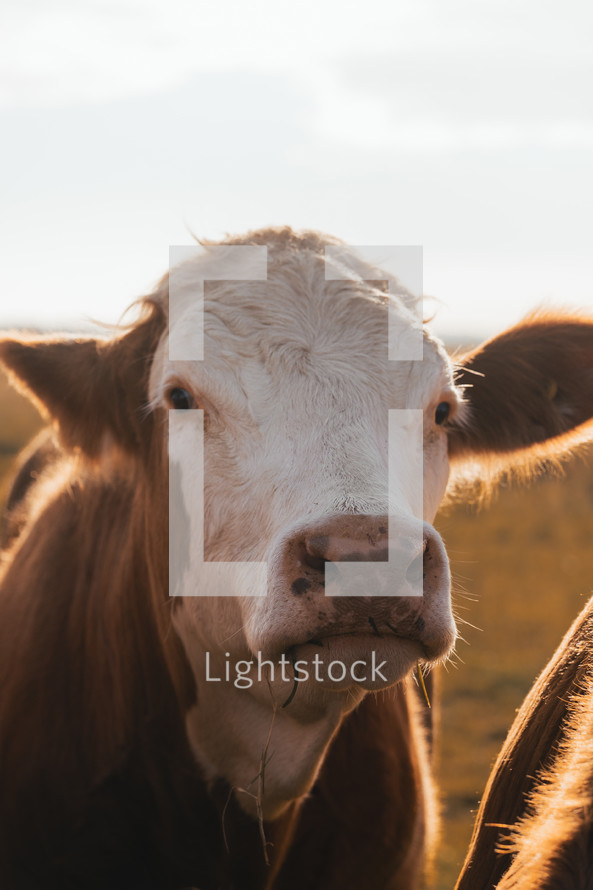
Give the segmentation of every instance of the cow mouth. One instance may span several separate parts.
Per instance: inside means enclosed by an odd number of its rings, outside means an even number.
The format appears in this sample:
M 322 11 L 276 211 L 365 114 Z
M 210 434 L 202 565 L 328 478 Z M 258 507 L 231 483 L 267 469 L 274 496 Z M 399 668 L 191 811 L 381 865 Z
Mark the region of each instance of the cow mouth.
M 353 638 L 389 638 L 394 637 L 417 645 L 421 651 L 423 658 L 427 661 L 432 661 L 428 646 L 420 639 L 401 634 L 390 622 L 383 622 L 385 629 L 370 615 L 368 619 L 370 631 L 366 628 L 358 628 L 350 630 L 333 630 L 329 629 L 320 633 L 316 636 L 291 645 L 294 647 L 308 645 L 323 647 L 329 645 L 329 642 L 339 637 Z
M 338 643 L 364 641 L 370 649 L 380 641 L 384 644 L 390 646 L 398 645 L 405 646 L 407 650 L 412 646 L 417 654 L 417 658 L 428 663 L 439 661 L 449 653 L 454 641 L 454 634 L 445 630 L 432 635 L 422 616 L 417 617 L 412 627 L 407 627 L 404 633 L 387 620 L 378 620 L 369 615 L 367 625 L 344 626 L 339 623 L 318 629 L 315 633 L 303 636 L 284 644 L 283 652 L 295 651 L 305 646 L 317 647 L 319 650 L 335 648 Z
M 317 633 L 299 637 L 284 643 L 282 650 L 276 649 L 275 658 L 283 657 L 293 665 L 288 672 L 296 677 L 296 669 L 300 666 L 310 674 L 307 684 L 327 690 L 340 691 L 356 686 L 367 691 L 379 691 L 400 682 L 419 664 L 434 664 L 447 656 L 453 644 L 454 635 L 444 633 L 432 639 L 427 637 L 405 635 L 384 621 L 380 624 L 371 617 L 367 626 L 346 627 L 333 625 L 319 629 Z M 304 688 L 305 684 L 295 684 L 292 693 L 298 695 L 298 688 Z M 314 672 L 315 664 L 319 669 Z
M 419 664 L 434 664 L 445 659 L 452 649 L 456 634 L 454 621 L 446 616 L 400 610 L 396 612 L 375 606 L 372 612 L 360 613 L 360 604 L 356 603 L 359 614 L 354 614 L 351 603 L 340 603 L 341 613 L 332 616 L 332 620 L 309 624 L 298 622 L 291 635 L 272 625 L 266 639 L 256 638 L 250 641 L 251 652 L 262 651 L 266 658 L 274 662 L 284 659 L 287 664 L 287 680 L 296 678 L 299 665 L 308 671 L 308 678 L 287 688 L 292 698 L 315 697 L 315 689 L 331 691 L 360 690 L 375 691 L 389 687 L 403 680 Z M 321 661 L 322 665 L 314 674 L 313 667 Z
M 292 662 L 293 670 L 300 665 L 309 672 L 311 683 L 315 682 L 322 689 L 338 691 L 355 686 L 370 691 L 384 689 L 402 680 L 418 662 L 427 660 L 424 646 L 419 641 L 388 636 L 378 636 L 372 631 L 357 630 L 329 632 L 324 635 L 294 643 L 285 650 L 285 656 Z

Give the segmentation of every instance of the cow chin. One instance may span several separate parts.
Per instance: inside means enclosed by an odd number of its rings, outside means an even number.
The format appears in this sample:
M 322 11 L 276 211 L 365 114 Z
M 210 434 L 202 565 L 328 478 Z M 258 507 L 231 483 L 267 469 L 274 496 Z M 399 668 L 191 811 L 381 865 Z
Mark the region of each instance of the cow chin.
M 229 725 L 238 727 L 233 737 L 240 740 L 239 750 L 225 751 L 228 742 L 213 735 L 214 741 L 208 751 L 204 747 L 204 733 L 196 749 L 200 760 L 209 762 L 212 775 L 223 776 L 232 787 L 245 788 L 261 768 L 261 751 L 269 747 L 269 758 L 265 774 L 265 793 L 260 802 L 264 819 L 277 819 L 290 803 L 306 794 L 311 788 L 330 743 L 346 715 L 359 705 L 364 697 L 401 682 L 419 662 L 427 662 L 424 644 L 416 640 L 361 633 L 338 634 L 314 641 L 296 644 L 278 659 L 270 658 L 259 679 L 257 675 L 257 658 L 264 659 L 263 650 L 251 653 L 252 663 L 250 672 L 243 675 L 237 690 L 231 673 L 231 682 L 215 684 L 216 688 L 202 689 L 202 704 L 214 716 L 207 720 L 214 734 L 221 713 L 226 713 L 230 724 L 223 725 L 226 733 Z M 252 794 L 239 794 L 238 799 L 242 809 L 256 818 L 259 814 Z M 454 644 L 454 629 L 441 635 L 439 653 L 443 658 Z M 251 728 L 247 737 L 239 728 L 245 724 Z M 198 724 L 204 726 L 204 718 Z
M 443 624 L 427 643 L 420 638 L 407 638 L 393 634 L 383 635 L 361 631 L 351 632 L 329 632 L 312 641 L 295 642 L 279 655 L 276 645 L 262 640 L 262 647 L 253 652 L 254 659 L 265 658 L 279 667 L 272 673 L 268 671 L 263 682 L 253 684 L 250 692 L 263 703 L 272 699 L 292 718 L 307 721 L 320 718 L 326 709 L 348 711 L 358 703 L 366 693 L 385 689 L 403 680 L 419 664 L 432 664 L 445 659 L 454 646 L 456 634 L 455 624 L 452 620 Z M 283 672 L 278 668 L 284 664 Z

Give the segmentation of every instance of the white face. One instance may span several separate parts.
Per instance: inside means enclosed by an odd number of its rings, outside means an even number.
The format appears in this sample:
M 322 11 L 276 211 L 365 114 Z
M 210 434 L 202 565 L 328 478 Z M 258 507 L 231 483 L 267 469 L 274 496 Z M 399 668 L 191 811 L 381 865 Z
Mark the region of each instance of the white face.
M 423 361 L 387 361 L 387 307 L 385 294 L 363 281 L 326 281 L 322 259 L 310 255 L 293 258 L 288 273 L 284 257 L 269 253 L 267 282 L 209 283 L 205 297 L 205 349 L 203 362 L 170 362 L 166 338 L 158 348 L 151 379 L 151 402 L 169 407 L 174 389 L 186 390 L 204 414 L 203 452 L 199 425 L 190 421 L 171 447 L 176 491 L 187 515 L 186 564 L 175 620 L 206 702 L 215 690 L 204 681 L 204 653 L 209 654 L 211 674 L 223 676 L 225 665 L 260 657 L 276 661 L 283 655 L 311 661 L 318 652 L 351 666 L 356 662 L 361 681 L 331 679 L 322 668 L 315 679 L 300 684 L 289 711 L 297 720 L 314 722 L 329 709 L 345 712 L 367 691 L 399 681 L 419 659 L 434 660 L 446 655 L 455 640 L 455 628 L 450 609 L 448 565 L 441 540 L 431 525 L 448 480 L 447 440 L 436 406 L 448 403 L 452 416 L 459 408 L 448 359 L 442 348 L 425 334 Z M 361 595 L 338 598 L 324 595 L 325 562 L 363 560 L 367 563 Z M 254 684 L 239 694 L 264 707 L 284 702 L 292 686 L 278 677 L 258 683 L 253 668 Z M 401 424 L 388 435 L 390 409 L 415 409 L 424 427 L 416 437 Z M 189 298 L 186 311 L 175 319 L 187 335 L 196 319 Z M 201 564 L 201 527 L 206 561 L 233 563 L 223 574 Z M 381 574 L 388 549 L 400 562 L 400 573 Z M 386 662 L 380 676 L 366 676 L 373 652 L 377 662 Z M 403 325 L 413 318 L 402 303 L 395 303 Z M 424 596 L 411 596 L 413 586 L 424 576 Z M 365 278 L 386 277 L 371 271 Z

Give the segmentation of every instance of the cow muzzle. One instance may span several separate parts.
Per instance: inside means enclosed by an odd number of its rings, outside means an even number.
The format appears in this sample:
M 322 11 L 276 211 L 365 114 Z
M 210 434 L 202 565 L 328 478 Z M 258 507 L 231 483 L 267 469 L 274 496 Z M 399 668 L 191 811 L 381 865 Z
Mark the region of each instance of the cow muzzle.
M 446 656 L 454 645 L 456 630 L 451 610 L 449 564 L 441 538 L 432 526 L 419 520 L 340 513 L 294 529 L 277 546 L 270 565 L 268 594 L 265 615 L 260 612 L 258 622 L 261 637 L 253 643 L 273 657 L 288 651 L 303 657 L 304 646 L 309 654 L 316 648 L 333 657 L 366 659 L 373 652 L 393 662 L 389 683 L 399 680 L 417 661 L 434 662 Z M 369 688 L 380 688 L 386 682 Z

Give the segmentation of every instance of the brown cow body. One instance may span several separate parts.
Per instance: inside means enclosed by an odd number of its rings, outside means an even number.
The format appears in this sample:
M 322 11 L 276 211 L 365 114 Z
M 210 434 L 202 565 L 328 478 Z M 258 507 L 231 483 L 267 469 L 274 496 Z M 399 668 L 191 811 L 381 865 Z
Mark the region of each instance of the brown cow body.
M 457 886 L 459 890 L 484 890 L 495 887 L 499 890 L 587 890 L 593 886 L 593 601 L 591 599 L 566 635 L 552 659 L 535 683 L 519 712 L 495 765 L 480 808 L 470 850 Z
M 27 494 L 0 574 L 0 885 L 8 890 L 199 888 L 203 890 L 284 890 L 306 887 L 312 890 L 412 890 L 421 882 L 435 823 L 423 724 L 411 679 L 369 696 L 356 688 L 312 765 L 306 791 L 285 799 L 273 818 L 261 823 L 227 775 L 207 773 L 199 749 L 200 733 L 212 730 L 200 717 L 201 694 L 188 643 L 176 631 L 177 614 L 186 606 L 168 597 L 168 492 L 164 402 L 147 409 L 153 360 L 167 335 L 166 281 L 145 304 L 144 317 L 124 335 L 109 341 L 2 342 L 0 357 L 58 424 L 61 447 L 31 469 L 41 476 Z M 439 361 L 443 381 L 428 399 L 426 446 L 446 458 L 447 438 L 452 459 L 523 460 L 522 454 L 553 454 L 590 435 L 583 428 L 593 413 L 590 381 L 584 395 L 575 374 L 593 356 L 593 324 L 579 319 L 546 318 L 529 322 L 470 355 L 460 372 L 466 405 L 445 430 L 433 424 L 434 407 L 444 396 L 455 400 L 443 351 L 427 337 L 427 367 Z M 325 242 L 317 237 L 283 232 L 255 233 L 254 243 L 269 243 L 290 258 Z M 445 626 L 439 652 L 433 656 L 422 635 L 430 615 L 388 643 L 404 652 L 420 639 L 427 662 L 439 660 L 450 631 Z M 259 746 L 261 803 L 265 776 L 301 753 L 301 746 L 268 748 Z M 275 716 L 300 736 L 310 699 L 299 689 L 294 710 Z M 216 729 L 230 746 L 242 741 L 224 721 Z M 526 394 L 531 398 L 529 419 L 520 423 Z M 323 694 L 333 704 L 343 700 L 334 692 Z M 413 613 L 431 604 L 426 593 Z M 19 481 L 26 490 L 27 468 Z M 423 362 L 414 371 L 422 379 Z

